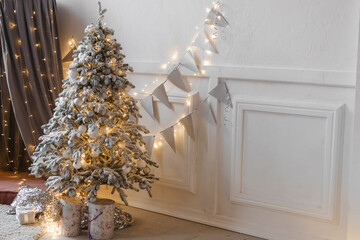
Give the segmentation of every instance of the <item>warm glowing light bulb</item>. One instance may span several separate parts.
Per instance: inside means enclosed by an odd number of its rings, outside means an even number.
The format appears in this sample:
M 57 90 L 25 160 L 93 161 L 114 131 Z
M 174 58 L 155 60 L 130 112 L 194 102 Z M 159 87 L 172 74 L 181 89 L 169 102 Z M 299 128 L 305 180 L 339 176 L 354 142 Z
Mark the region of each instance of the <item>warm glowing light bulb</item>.
M 162 69 L 166 69 L 167 68 L 167 64 L 165 63 L 166 64 L 162 64 L 161 67 Z
M 134 92 L 133 95 L 136 96 L 139 94 L 136 92 Z
M 187 100 L 186 102 L 187 106 L 190 106 L 191 104 L 190 100 Z
M 179 53 L 175 52 L 172 57 L 173 60 L 176 60 L 178 56 L 178 54 Z
M 161 146 L 162 146 L 162 142 L 158 142 L 158 145 Z
M 158 149 L 156 148 L 158 148 L 158 144 L 156 143 L 154 143 L 154 148 Z
M 206 12 L 209 13 L 210 11 L 210 9 L 208 8 L 206 8 Z

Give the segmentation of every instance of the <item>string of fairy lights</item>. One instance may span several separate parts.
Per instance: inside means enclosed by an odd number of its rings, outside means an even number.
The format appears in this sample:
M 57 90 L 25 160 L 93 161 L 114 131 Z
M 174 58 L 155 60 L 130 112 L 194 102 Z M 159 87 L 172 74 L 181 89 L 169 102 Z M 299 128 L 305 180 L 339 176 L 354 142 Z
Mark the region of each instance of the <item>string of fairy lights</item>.
M 27 96 L 31 96 L 32 85 L 29 80 L 29 71 L 25 66 L 23 69 L 25 62 L 23 58 L 24 54 L 22 47 L 22 42 L 19 35 L 16 46 L 13 60 L 16 61 L 22 70 L 20 71 L 22 75 L 23 85 L 24 106 L 28 114 L 29 119 L 28 121 L 33 142 L 35 143 L 37 139 L 34 117 L 30 106 L 31 102 Z M 40 57 L 42 64 L 39 64 L 34 75 L 51 86 L 51 80 L 55 81 L 56 79 L 54 73 L 47 73 L 46 71 L 53 69 L 49 66 L 47 57 L 46 59 L 41 48 L 40 38 L 37 33 L 38 32 L 36 17 L 36 12 L 34 9 L 30 18 L 31 20 L 29 29 L 32 35 L 32 39 L 35 39 L 34 48 Z M 10 147 L 10 141 L 16 141 L 7 135 L 10 134 L 9 121 L 11 112 L 8 110 L 12 109 L 12 102 L 9 96 L 6 110 L 3 101 L 1 105 L 2 125 L 3 132 L 0 134 L 3 138 L 7 155 L 6 161 L 6 166 L 17 175 L 19 167 L 16 163 L 13 158 L 16 154 L 12 154 Z M 8 25 L 10 30 L 14 31 L 18 31 L 16 20 L 17 11 L 13 9 L 13 19 L 9 21 Z M 55 84 L 53 84 L 48 91 L 49 92 L 46 96 L 49 107 L 52 107 L 50 93 L 51 95 L 56 88 Z M 31 144 L 27 143 L 28 145 L 24 148 L 22 152 L 17 154 L 17 163 L 24 153 L 26 153 L 29 147 L 31 148 L 35 147 Z M 57 45 L 59 40 L 57 36 L 53 36 L 51 40 L 52 47 Z M 54 14 L 52 9 L 50 9 L 50 13 L 51 23 L 53 23 Z M 3 80 L 7 77 L 7 73 L 3 71 L 0 76 Z M 57 51 L 54 50 L 52 55 L 55 59 L 57 56 Z M 19 142 L 12 143 L 15 145 L 21 144 Z M 26 163 L 31 162 L 27 158 Z M 53 31 L 49 34 L 54 35 Z M 57 67 L 55 70 L 59 70 Z M 2 90 L 0 94 L 3 94 Z
M 18 172 L 18 167 L 15 163 L 14 159 L 11 158 L 11 152 L 9 144 L 9 141 L 14 140 L 7 134 L 9 126 L 10 112 L 4 108 L 4 103 L 2 103 L 0 107 L 1 107 L 3 119 L 2 123 L 3 131 L 1 134 L 4 140 L 5 148 L 7 153 L 6 164 L 15 174 Z M 36 142 L 36 133 L 34 124 L 34 116 L 31 112 L 30 103 L 28 98 L 31 94 L 32 84 L 28 81 L 29 73 L 28 68 L 24 68 L 21 72 L 23 77 L 24 85 L 23 87 L 25 92 L 24 97 L 24 105 L 28 113 L 30 129 L 33 140 L 33 142 Z M 149 90 L 160 83 L 159 77 L 148 83 L 146 83 L 139 87 L 139 91 L 131 92 L 136 97 L 139 93 L 143 95 L 149 94 Z M 46 74 L 39 66 L 47 65 L 48 59 L 44 56 L 41 60 L 42 64 L 37 67 L 37 73 L 42 80 L 50 83 L 50 79 L 55 80 L 55 74 L 53 73 Z M 17 42 L 18 44 L 17 53 L 14 54 L 14 59 L 18 61 L 20 66 L 24 65 L 22 57 L 23 56 L 21 39 L 19 38 Z M 168 69 L 169 66 L 177 60 L 179 56 L 179 52 L 174 52 L 169 60 L 159 66 L 163 69 Z M 32 24 L 29 28 L 33 35 L 35 40 L 38 29 L 36 26 L 36 11 L 33 11 L 31 16 Z M 157 148 L 162 146 L 164 140 L 160 135 L 155 141 L 153 147 Z M 46 94 L 49 106 L 52 107 L 50 94 L 57 89 L 55 85 L 48 90 L 49 94 Z M 213 24 L 208 25 L 215 30 L 211 34 L 211 39 L 216 39 L 218 36 L 217 26 Z M 9 21 L 9 30 L 17 30 L 17 25 L 15 21 Z M 186 99 L 187 113 L 191 105 L 191 95 L 189 92 L 187 101 Z M 37 41 L 34 44 L 35 50 L 36 48 L 41 55 L 41 43 Z M 213 6 L 215 9 L 223 6 L 218 2 L 213 2 Z M 72 38 L 69 42 L 70 47 L 73 48 L 76 44 L 74 39 Z M 211 64 L 209 60 L 205 60 L 203 56 L 202 62 L 204 66 Z M 55 41 L 59 41 L 58 37 L 54 36 L 52 40 L 53 47 L 56 45 Z M 210 51 L 204 51 L 208 57 L 214 54 Z M 2 78 L 6 77 L 6 73 L 4 70 L 0 76 Z M 200 70 L 200 76 L 206 74 L 205 70 Z M 11 98 L 8 98 L 8 103 L 11 109 Z M 57 51 L 53 50 L 53 57 L 56 57 Z M 179 120 L 172 126 L 180 125 Z M 22 156 L 23 152 L 18 154 L 18 159 Z M 53 16 L 53 9 L 50 10 L 50 15 Z M 206 8 L 206 12 L 210 12 L 210 8 Z M 169 80 L 165 79 L 161 84 L 163 84 Z M 195 34 L 191 42 L 193 43 L 196 35 Z M 28 151 L 26 146 L 23 151 L 24 152 Z M 47 66 L 45 69 L 52 69 Z M 195 73 L 192 75 L 196 76 L 199 75 Z M 16 13 L 16 10 L 14 10 L 14 17 Z M 194 29 L 199 30 L 197 26 Z M 28 159 L 26 163 L 30 163 Z M 53 18 L 50 19 L 53 23 Z M 190 86 L 193 86 L 190 81 Z M 27 147 L 34 147 L 28 145 Z M 190 49 L 191 45 L 187 48 Z M 176 129 L 173 131 L 176 133 Z M 50 75 L 50 77 L 46 76 Z
M 188 92 L 187 96 L 185 113 L 181 114 L 175 122 L 167 128 L 178 126 L 184 131 L 184 126 L 179 122 L 184 116 L 189 115 L 193 113 L 199 109 L 195 107 L 190 113 L 189 110 L 192 104 L 191 100 L 192 98 L 192 94 Z M 140 92 L 136 91 L 131 92 L 136 98 L 139 94 L 147 96 L 152 92 L 147 89 L 153 89 L 152 85 L 158 86 L 166 83 L 169 79 L 167 78 L 159 84 L 158 78 L 155 78 L 152 82 L 143 84 L 141 88 L 140 87 Z M 171 59 L 160 65 L 160 67 L 165 70 L 170 68 L 177 68 L 181 66 L 179 63 L 175 64 L 179 57 L 179 53 L 177 51 L 172 54 Z M 213 30 L 210 36 L 211 39 L 217 39 L 219 35 L 218 31 L 218 27 L 215 23 L 214 18 L 212 24 L 208 24 Z M 160 134 L 154 134 L 155 138 L 153 146 L 156 149 L 162 146 L 164 139 Z M 188 51 L 192 48 L 191 44 L 193 44 L 198 34 L 199 28 L 197 25 L 195 28 L 196 31 L 192 38 L 190 46 L 186 47 Z M 221 2 L 212 2 L 213 8 L 217 11 L 221 10 L 222 6 Z M 211 65 L 211 60 L 205 60 L 204 55 L 202 61 L 203 66 Z M 206 71 L 202 69 L 199 69 L 200 75 L 196 73 L 193 73 L 193 76 L 202 76 L 206 74 Z M 207 56 L 210 56 L 214 53 L 208 50 L 204 50 Z M 207 96 L 201 101 L 204 102 L 211 96 L 208 93 Z M 204 10 L 208 13 L 212 10 L 209 7 Z M 176 137 L 177 129 L 174 128 L 174 133 Z M 208 43 L 210 41 L 207 39 L 205 39 L 205 43 Z M 192 86 L 192 82 L 189 82 L 189 85 Z

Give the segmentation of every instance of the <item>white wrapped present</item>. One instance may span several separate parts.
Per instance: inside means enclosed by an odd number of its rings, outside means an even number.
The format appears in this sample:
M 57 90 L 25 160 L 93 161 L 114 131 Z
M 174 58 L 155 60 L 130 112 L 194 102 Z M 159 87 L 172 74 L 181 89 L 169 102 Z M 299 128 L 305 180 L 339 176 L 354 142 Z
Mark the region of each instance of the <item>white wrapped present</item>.
M 16 216 L 19 223 L 23 225 L 24 224 L 28 224 L 35 223 L 35 208 L 31 207 L 18 207 L 20 206 L 16 207 Z

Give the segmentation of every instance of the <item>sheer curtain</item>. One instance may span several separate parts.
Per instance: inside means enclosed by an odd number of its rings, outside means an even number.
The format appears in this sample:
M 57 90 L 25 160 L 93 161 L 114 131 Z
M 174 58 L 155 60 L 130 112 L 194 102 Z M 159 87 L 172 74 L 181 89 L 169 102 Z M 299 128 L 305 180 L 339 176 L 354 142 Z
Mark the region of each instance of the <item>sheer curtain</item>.
M 39 138 L 42 134 L 41 125 L 45 124 L 51 116 L 54 102 L 61 88 L 62 70 L 60 49 L 56 13 L 56 0 L 1 0 L 0 15 L 1 74 L 0 83 L 1 88 L 0 135 L 0 165 L 9 170 L 17 171 L 26 170 L 30 163 L 28 155 L 33 152 Z

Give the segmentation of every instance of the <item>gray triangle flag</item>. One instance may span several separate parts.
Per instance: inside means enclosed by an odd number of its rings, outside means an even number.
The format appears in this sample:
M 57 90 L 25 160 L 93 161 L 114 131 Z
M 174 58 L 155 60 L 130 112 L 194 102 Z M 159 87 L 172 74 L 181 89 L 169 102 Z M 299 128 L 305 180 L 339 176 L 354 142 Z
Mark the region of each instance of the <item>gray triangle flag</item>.
M 173 69 L 168 76 L 169 81 L 177 87 L 181 89 L 186 92 L 189 92 L 187 85 L 188 87 L 188 85 L 183 78 L 178 68 L 177 67 Z
M 193 44 L 193 46 L 195 46 L 203 50 L 207 50 L 212 52 L 217 53 L 217 51 L 215 47 L 210 39 L 208 35 L 205 31 L 200 31 Z
M 75 45 L 65 56 L 62 60 L 62 62 L 66 62 L 73 61 L 73 51 L 77 49 L 76 48 Z
M 203 118 L 207 119 L 210 123 L 215 124 L 216 124 L 216 122 L 211 109 L 208 103 L 206 102 L 208 101 L 206 101 L 202 103 L 197 110 L 198 110 L 198 112 Z
M 233 107 L 229 92 L 225 82 L 223 81 L 222 81 L 212 90 L 208 93 L 223 103 L 229 105 L 227 106 Z
M 141 100 L 141 104 L 148 114 L 155 120 L 156 120 L 154 110 L 153 100 L 153 96 L 151 95 L 146 97 L 142 99 Z
M 173 150 L 175 153 L 176 151 L 175 145 L 174 130 L 174 126 L 172 126 L 166 129 L 159 133 L 163 136 L 165 140 L 170 146 Z
M 170 102 L 169 101 L 168 96 L 165 89 L 164 84 L 164 83 L 160 85 L 153 91 L 152 95 L 156 96 L 158 99 L 168 107 L 171 108 Z
M 155 137 L 156 136 L 143 136 L 142 139 L 144 141 L 145 145 L 145 149 L 150 157 L 151 157 L 154 143 Z
M 205 21 L 206 24 L 211 25 L 213 24 L 214 25 L 221 27 L 225 27 L 229 25 L 229 24 L 222 14 L 217 10 L 216 10 L 214 6 L 209 13 Z
M 197 65 L 195 61 L 192 53 L 191 50 L 188 50 L 185 55 L 184 55 L 180 61 L 180 64 L 184 67 L 194 72 L 199 72 L 198 66 Z
M 180 122 L 184 127 L 188 134 L 192 139 L 195 139 L 194 130 L 193 125 L 192 118 L 191 114 L 190 114 L 186 116 L 180 120 Z

